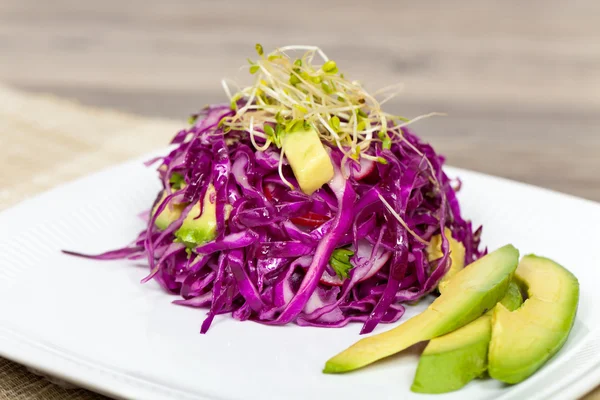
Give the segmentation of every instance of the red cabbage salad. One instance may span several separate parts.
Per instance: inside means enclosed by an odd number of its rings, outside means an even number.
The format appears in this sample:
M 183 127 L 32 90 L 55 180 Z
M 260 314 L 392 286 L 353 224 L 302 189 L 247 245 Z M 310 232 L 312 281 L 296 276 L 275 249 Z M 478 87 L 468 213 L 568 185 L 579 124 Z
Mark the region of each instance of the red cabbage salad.
M 293 323 L 303 326 L 342 327 L 353 321 L 363 323 L 361 333 L 369 333 L 380 323 L 393 323 L 402 318 L 406 303 L 412 303 L 435 291 L 440 281 L 456 262 L 467 265 L 485 254 L 479 249 L 481 228 L 474 231 L 470 221 L 463 219 L 456 195 L 460 183 L 450 180 L 442 168 L 445 159 L 406 127 L 420 117 L 409 119 L 384 112 L 380 107 L 395 94 L 392 87 L 369 94 L 357 81 L 348 80 L 318 47 L 286 46 L 268 54 L 257 44 L 257 60 L 248 62 L 254 83 L 234 93 L 223 82 L 230 104 L 208 106 L 191 118 L 189 127 L 174 135 L 172 152 L 147 164 L 155 164 L 163 187 L 149 213 L 147 228 L 128 247 L 94 256 L 66 253 L 103 260 L 125 259 L 130 260 L 147 259 L 150 272 L 142 281 L 155 280 L 168 292 L 181 297 L 174 304 L 208 309 L 200 332 L 207 332 L 215 315 L 230 314 L 236 319 L 275 325 Z M 454 244 L 463 250 L 464 260 L 452 259 Z

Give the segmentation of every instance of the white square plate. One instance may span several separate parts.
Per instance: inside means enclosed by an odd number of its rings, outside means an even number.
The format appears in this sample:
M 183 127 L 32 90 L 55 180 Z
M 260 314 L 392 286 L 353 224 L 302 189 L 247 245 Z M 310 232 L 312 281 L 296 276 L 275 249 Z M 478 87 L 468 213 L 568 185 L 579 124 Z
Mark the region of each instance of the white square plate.
M 61 248 L 94 253 L 123 246 L 135 237 L 144 224 L 135 216 L 150 206 L 160 186 L 154 172 L 135 160 L 53 190 L 0 214 L 0 355 L 109 395 L 140 399 L 253 399 L 421 399 L 425 397 L 409 391 L 417 363 L 417 353 L 401 354 L 357 372 L 338 376 L 321 374 L 325 360 L 359 339 L 360 323 L 339 330 L 293 326 L 271 327 L 249 322 L 238 322 L 227 316 L 218 317 L 206 336 L 198 333 L 206 311 L 171 305 L 173 298 L 153 283 L 139 285 L 147 270 L 143 263 L 91 261 L 62 255 Z M 484 227 L 483 243 L 492 249 L 511 242 L 525 254 L 532 252 L 550 257 L 571 270 L 579 279 L 581 286 L 580 306 L 574 327 L 566 345 L 542 370 L 520 385 L 506 386 L 492 380 L 476 380 L 458 392 L 435 396 L 440 399 L 501 399 L 576 398 L 599 383 L 600 349 L 600 258 L 595 254 L 600 242 L 600 204 L 469 171 L 447 168 L 449 175 L 460 176 L 464 184 L 459 196 L 464 215 Z M 424 303 L 409 309 L 402 322 L 424 308 Z M 389 325 L 381 325 L 376 331 L 391 329 Z

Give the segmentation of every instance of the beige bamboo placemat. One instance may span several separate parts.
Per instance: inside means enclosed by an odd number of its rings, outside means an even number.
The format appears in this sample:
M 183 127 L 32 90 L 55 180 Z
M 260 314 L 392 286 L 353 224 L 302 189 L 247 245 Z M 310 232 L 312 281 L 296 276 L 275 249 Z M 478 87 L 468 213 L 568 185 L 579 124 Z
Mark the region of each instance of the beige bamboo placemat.
M 0 211 L 33 195 L 65 182 L 165 146 L 183 122 L 144 118 L 111 111 L 94 109 L 48 95 L 30 95 L 0 85 Z M 22 366 L 0 358 L 0 400 L 20 400 L 39 399 L 62 400 L 96 400 L 104 397 L 83 389 L 66 389 L 32 373 Z
M 164 146 L 184 122 L 139 117 L 111 111 L 94 109 L 51 96 L 32 95 L 0 86 L 0 211 L 33 195 L 65 182 Z M 0 400 L 48 399 L 53 400 L 94 400 L 106 398 L 83 389 L 67 388 L 51 383 L 46 379 L 33 374 L 23 367 L 0 357 Z M 587 396 L 585 400 L 600 400 L 600 388 L 592 394 Z

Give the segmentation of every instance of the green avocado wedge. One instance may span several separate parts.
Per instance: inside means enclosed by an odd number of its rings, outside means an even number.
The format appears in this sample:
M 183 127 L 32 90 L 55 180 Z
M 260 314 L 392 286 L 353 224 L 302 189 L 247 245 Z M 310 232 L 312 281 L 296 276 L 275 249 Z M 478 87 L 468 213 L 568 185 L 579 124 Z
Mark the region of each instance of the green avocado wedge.
M 492 309 L 484 315 L 472 322 L 457 330 L 431 340 L 425 349 L 420 358 L 416 374 L 411 388 L 412 392 L 435 394 L 458 390 L 472 380 L 483 375 L 487 369 L 488 363 L 488 349 L 492 334 L 491 319 Z M 511 282 L 503 299 L 499 302 L 511 311 L 518 308 L 523 302 L 520 290 L 516 283 Z
M 483 257 L 457 273 L 446 287 L 443 293 L 422 313 L 408 320 L 392 330 L 362 339 L 347 349 L 327 361 L 323 373 L 342 373 L 352 371 L 399 352 L 415 344 L 453 331 L 471 322 L 493 307 L 505 294 L 512 276 L 518 264 L 519 251 L 511 245 L 507 245 Z
M 511 384 L 519 383 L 533 374 L 562 347 L 567 339 L 575 319 L 579 298 L 579 284 L 576 277 L 560 265 L 549 259 L 529 254 L 521 260 L 515 274 L 515 280 L 529 296 L 520 308 L 512 312 L 500 305 L 495 308 L 492 318 L 492 335 L 489 351 L 489 373 L 492 378 Z

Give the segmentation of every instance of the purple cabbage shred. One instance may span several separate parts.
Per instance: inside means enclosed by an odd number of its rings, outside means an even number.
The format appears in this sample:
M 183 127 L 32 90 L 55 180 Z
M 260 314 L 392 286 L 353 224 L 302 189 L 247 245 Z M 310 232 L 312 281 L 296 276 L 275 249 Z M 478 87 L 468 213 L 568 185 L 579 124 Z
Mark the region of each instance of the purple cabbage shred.
M 405 311 L 403 304 L 416 301 L 432 292 L 450 266 L 448 237 L 442 239 L 442 258 L 429 262 L 425 243 L 448 228 L 453 238 L 465 246 L 467 265 L 483 255 L 480 245 L 481 227 L 474 231 L 470 221 L 463 220 L 453 183 L 442 170 L 444 158 L 406 128 L 401 128 L 404 140 L 394 142 L 390 149 L 383 149 L 380 142 L 372 144 L 367 154 L 384 158 L 386 163 L 343 161 L 343 155 L 336 147 L 329 148 L 335 171 L 334 179 L 310 196 L 286 186 L 278 172 L 279 152 L 271 148 L 264 152 L 255 151 L 247 131 L 224 132 L 218 125 L 222 118 L 233 114 L 229 106 L 211 106 L 202 111 L 191 128 L 178 132 L 172 142 L 177 147 L 164 157 L 151 161 L 159 162 L 158 173 L 164 188 L 154 206 L 158 212 L 176 204 L 183 207 L 183 214 L 165 230 L 160 230 L 150 212 L 143 213 L 147 227 L 130 246 L 95 256 L 67 253 L 102 260 L 147 258 L 150 272 L 143 282 L 153 279 L 167 291 L 180 297 L 174 304 L 209 309 L 200 332 L 206 333 L 215 315 L 230 314 L 236 319 L 275 325 L 295 323 L 301 326 L 342 327 L 353 321 L 364 323 L 361 333 L 371 332 L 378 324 L 397 322 Z M 213 202 L 216 210 L 216 238 L 192 248 L 176 241 L 175 233 L 195 204 L 202 204 L 210 183 L 214 186 Z M 340 247 L 352 252 L 348 276 L 340 277 L 330 264 L 331 255 Z M 175 172 L 184 178 L 183 189 L 171 188 L 171 178 Z M 380 196 L 390 204 L 412 232 L 408 231 L 387 209 Z M 288 181 L 295 182 L 291 168 L 284 162 L 283 173 Z

